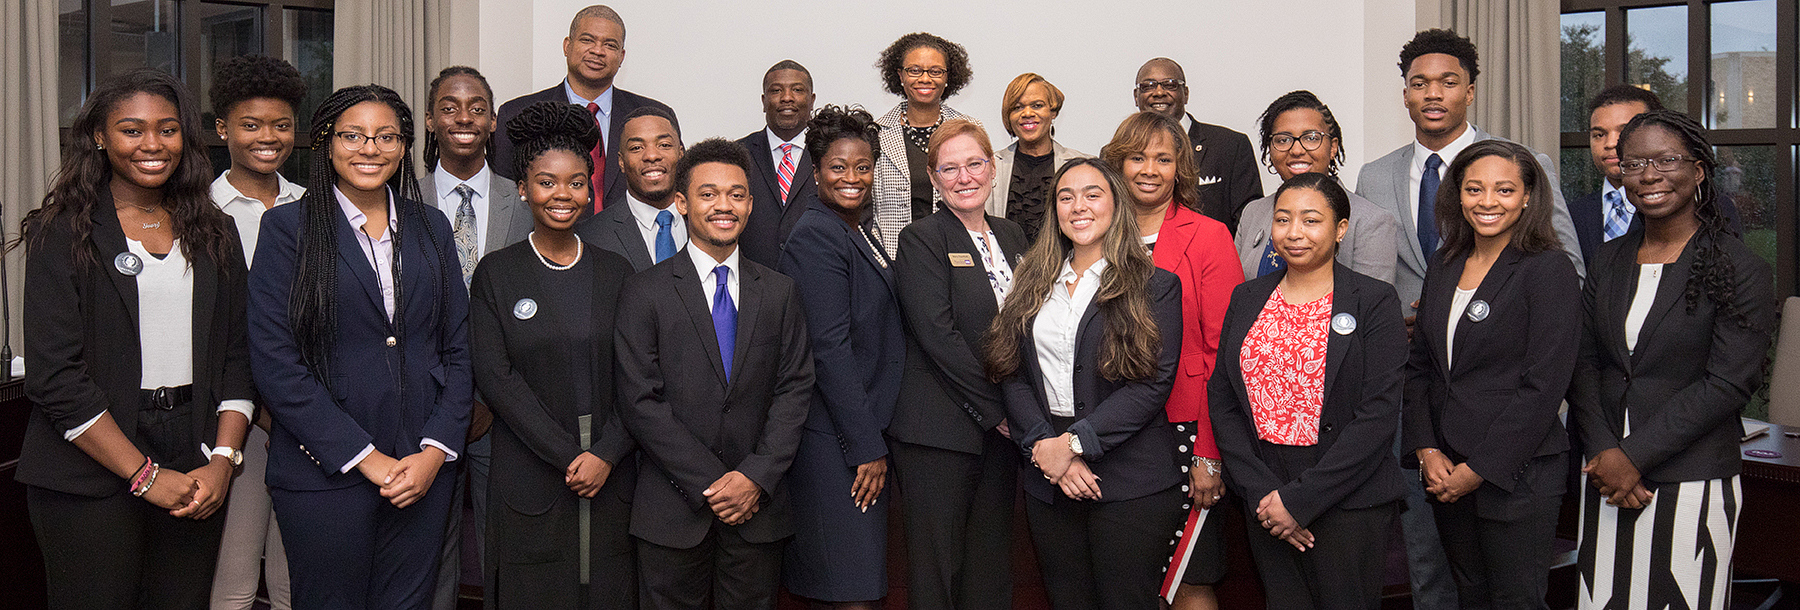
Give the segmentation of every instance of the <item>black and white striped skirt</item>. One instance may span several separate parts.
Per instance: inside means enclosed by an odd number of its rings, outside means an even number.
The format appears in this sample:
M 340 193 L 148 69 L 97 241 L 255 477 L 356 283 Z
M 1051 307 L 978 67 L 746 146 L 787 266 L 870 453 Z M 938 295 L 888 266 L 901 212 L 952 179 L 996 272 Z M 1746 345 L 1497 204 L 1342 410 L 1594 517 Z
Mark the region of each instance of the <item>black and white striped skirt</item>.
M 1580 533 L 1578 609 L 1585 610 L 1655 610 L 1667 608 L 1724 609 L 1729 595 L 1731 560 L 1742 491 L 1737 477 L 1657 485 L 1652 502 L 1639 510 L 1622 509 L 1605 503 L 1603 496 L 1586 482 L 1584 475 Z

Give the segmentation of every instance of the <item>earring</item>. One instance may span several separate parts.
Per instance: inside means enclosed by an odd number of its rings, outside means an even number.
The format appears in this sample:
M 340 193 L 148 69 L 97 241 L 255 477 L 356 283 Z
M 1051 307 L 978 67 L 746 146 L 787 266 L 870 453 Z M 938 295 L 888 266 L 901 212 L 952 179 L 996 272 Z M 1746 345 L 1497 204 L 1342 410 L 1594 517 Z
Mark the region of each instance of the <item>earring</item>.
M 102 144 L 96 143 L 96 150 L 104 150 L 104 146 Z
M 1268 174 L 1275 175 L 1279 175 L 1277 169 L 1272 165 L 1265 168 Z

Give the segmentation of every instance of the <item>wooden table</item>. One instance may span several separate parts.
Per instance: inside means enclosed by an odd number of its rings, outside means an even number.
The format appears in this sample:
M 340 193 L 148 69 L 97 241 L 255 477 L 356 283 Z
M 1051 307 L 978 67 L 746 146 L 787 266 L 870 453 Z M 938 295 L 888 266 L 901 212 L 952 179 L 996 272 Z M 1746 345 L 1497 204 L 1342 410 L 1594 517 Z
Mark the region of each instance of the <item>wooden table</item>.
M 1800 430 L 1772 424 L 1767 434 L 1741 444 L 1740 450 L 1772 450 L 1783 454 L 1777 458 L 1744 457 L 1743 472 L 1740 480 L 1743 494 L 1743 504 L 1738 523 L 1734 559 L 1736 576 L 1774 578 L 1791 583 L 1800 583 L 1800 518 L 1795 518 L 1800 512 L 1800 438 L 1785 436 L 1791 430 L 1800 434 Z

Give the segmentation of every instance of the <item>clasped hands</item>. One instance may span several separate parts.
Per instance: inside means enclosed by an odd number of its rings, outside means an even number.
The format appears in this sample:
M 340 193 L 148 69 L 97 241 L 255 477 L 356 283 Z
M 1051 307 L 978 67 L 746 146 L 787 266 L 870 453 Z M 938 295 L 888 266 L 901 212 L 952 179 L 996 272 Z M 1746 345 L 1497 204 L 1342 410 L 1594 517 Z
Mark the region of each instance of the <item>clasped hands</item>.
M 1256 511 L 1259 522 L 1271 535 L 1292 545 L 1300 552 L 1304 552 L 1314 547 L 1315 541 L 1313 534 L 1307 529 L 1299 526 L 1298 522 L 1285 507 L 1279 493 L 1278 489 L 1266 495 L 1259 501 Z
M 426 445 L 421 451 L 398 459 L 388 456 L 377 450 L 372 452 L 356 465 L 356 469 L 368 480 L 380 488 L 380 494 L 398 508 L 406 508 L 426 495 L 434 481 L 439 470 L 446 461 L 448 454 L 434 446 Z
M 207 465 L 185 473 L 171 469 L 159 469 L 150 490 L 144 493 L 143 499 L 158 507 L 167 510 L 172 517 L 200 520 L 212 516 L 223 504 L 228 492 L 234 467 L 224 458 L 215 455 Z
M 1588 476 L 1590 484 L 1604 496 L 1607 503 L 1621 508 L 1641 509 L 1654 499 L 1654 493 L 1642 484 L 1641 474 L 1635 465 L 1621 449 L 1615 447 L 1599 453 L 1582 468 L 1582 472 Z
M 1040 440 L 1032 446 L 1032 461 L 1043 471 L 1045 478 L 1058 487 L 1069 498 L 1079 500 L 1101 500 L 1100 479 L 1070 447 L 1069 442 L 1070 432 L 1060 436 Z
M 711 484 L 702 494 L 706 499 L 709 507 L 721 521 L 728 525 L 739 525 L 745 522 L 760 510 L 759 502 L 762 491 L 760 487 L 740 472 L 735 470 L 727 473 Z
M 1453 503 L 1462 497 L 1477 490 L 1484 481 L 1483 477 L 1473 471 L 1466 462 L 1453 465 L 1445 454 L 1434 448 L 1421 448 L 1415 452 L 1419 462 L 1421 480 L 1425 490 L 1442 503 Z

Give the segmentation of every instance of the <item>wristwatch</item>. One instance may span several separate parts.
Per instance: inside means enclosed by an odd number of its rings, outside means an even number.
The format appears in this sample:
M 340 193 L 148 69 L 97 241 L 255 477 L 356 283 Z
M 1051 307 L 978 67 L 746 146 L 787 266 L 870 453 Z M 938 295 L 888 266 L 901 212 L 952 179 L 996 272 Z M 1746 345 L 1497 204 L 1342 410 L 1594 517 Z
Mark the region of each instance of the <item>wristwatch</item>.
M 1071 451 L 1077 456 L 1083 456 L 1084 454 L 1083 448 L 1078 436 L 1072 433 L 1070 433 L 1068 437 L 1068 445 Z
M 225 457 L 233 468 L 241 467 L 243 459 L 243 452 L 236 448 L 221 446 L 211 450 L 210 455 Z

